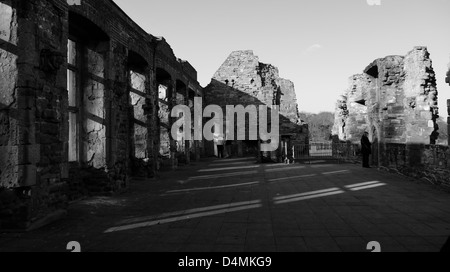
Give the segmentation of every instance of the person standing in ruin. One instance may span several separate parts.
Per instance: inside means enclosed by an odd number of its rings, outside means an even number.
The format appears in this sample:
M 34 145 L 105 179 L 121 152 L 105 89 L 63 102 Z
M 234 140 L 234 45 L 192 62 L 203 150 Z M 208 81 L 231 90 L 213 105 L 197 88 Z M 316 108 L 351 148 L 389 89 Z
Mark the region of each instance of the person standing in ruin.
M 217 146 L 218 154 L 218 158 L 219 158 L 223 159 L 224 157 L 225 141 L 223 136 L 221 135 L 220 134 L 217 138 L 216 144 Z
M 365 131 L 361 139 L 361 143 L 363 159 L 363 167 L 366 168 L 370 168 L 369 162 L 369 158 L 372 153 L 372 145 L 369 139 L 369 133 Z

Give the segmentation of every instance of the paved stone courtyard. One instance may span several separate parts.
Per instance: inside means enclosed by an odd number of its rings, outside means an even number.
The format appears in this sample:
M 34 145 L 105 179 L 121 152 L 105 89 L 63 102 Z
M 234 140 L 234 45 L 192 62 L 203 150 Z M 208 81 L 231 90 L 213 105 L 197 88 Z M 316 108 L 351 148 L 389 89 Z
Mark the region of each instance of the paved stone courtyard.
M 366 246 L 371 241 L 379 242 L 384 252 L 394 252 L 439 251 L 450 235 L 450 195 L 427 184 L 375 169 L 363 169 L 358 165 L 321 162 L 310 164 L 256 164 L 252 158 L 243 159 L 207 160 L 174 171 L 162 172 L 159 180 L 132 180 L 129 192 L 111 197 L 95 197 L 72 203 L 67 218 L 36 231 L 22 234 L 6 233 L 0 235 L 0 251 L 66 251 L 67 242 L 78 241 L 83 252 L 98 251 L 212 252 L 317 252 L 366 252 Z

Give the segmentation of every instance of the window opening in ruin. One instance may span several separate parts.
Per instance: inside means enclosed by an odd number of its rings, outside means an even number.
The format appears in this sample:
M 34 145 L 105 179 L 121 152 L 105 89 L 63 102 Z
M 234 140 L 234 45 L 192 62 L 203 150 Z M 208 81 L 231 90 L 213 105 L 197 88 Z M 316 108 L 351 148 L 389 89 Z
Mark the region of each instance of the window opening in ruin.
M 194 91 L 191 89 L 189 89 L 189 95 L 188 106 L 192 109 L 194 106 L 194 100 L 196 95 Z
M 176 104 L 179 105 L 186 105 L 187 101 L 189 101 L 189 97 L 185 96 L 187 95 L 187 87 L 185 83 L 180 80 L 176 80 Z M 184 126 L 179 128 L 177 137 L 176 142 L 177 147 L 177 151 L 181 153 L 186 151 L 188 147 L 188 143 L 185 138 L 183 130 L 184 131 L 185 130 Z
M 378 78 L 379 76 L 379 69 L 377 65 L 373 65 L 369 67 L 366 70 L 366 74 L 367 74 L 375 78 Z
M 134 154 L 134 157 L 138 159 L 145 159 L 148 157 L 147 144 L 147 138 L 148 134 L 147 127 L 147 118 L 144 110 L 146 102 L 146 77 L 142 73 L 136 72 L 136 69 L 131 69 L 129 72 L 129 80 L 130 88 L 129 97 L 132 108 L 133 119 L 134 121 L 132 137 L 133 139 L 132 149 Z
M 105 60 L 103 54 L 96 51 L 94 46 L 75 36 L 70 36 L 68 41 L 67 56 L 68 61 L 67 78 L 68 104 L 69 126 L 68 153 L 68 158 L 69 162 L 80 162 L 83 157 L 88 162 L 93 159 L 91 155 L 96 156 L 93 152 L 94 147 L 104 146 L 104 142 L 106 135 L 104 124 L 104 84 Z M 82 146 L 82 142 L 86 142 L 87 146 Z
M 5 41 L 5 42 L 15 44 L 15 40 L 14 38 L 17 34 L 17 30 L 11 26 L 16 23 L 16 19 L 14 14 L 16 8 L 12 6 L 18 5 L 13 2 L 15 1 L 7 0 L 9 1 L 0 1 L 0 40 Z
M 107 60 L 105 56 L 109 49 L 109 38 L 100 28 L 90 21 L 83 17 L 72 12 L 69 12 L 69 36 L 67 44 L 67 78 L 69 133 L 68 146 L 68 162 L 75 162 L 86 163 L 91 166 L 98 168 L 105 166 L 107 155 L 107 129 L 105 99 L 105 82 L 106 73 L 105 68 Z
M 69 162 L 75 162 L 79 161 L 79 143 L 78 138 L 79 132 L 79 126 L 78 126 L 80 110 L 79 105 L 80 105 L 79 92 L 78 90 L 81 70 L 80 69 L 80 64 L 78 51 L 79 49 L 78 42 L 74 38 L 68 39 L 68 50 L 67 54 L 68 58 L 67 81 L 68 99 L 69 130 L 68 155 Z
M 167 87 L 163 85 L 159 85 L 158 90 L 159 88 L 159 99 L 167 102 L 168 100 L 168 89 Z
M 364 99 L 360 100 L 354 102 L 356 103 L 364 106 L 366 106 L 366 100 Z
M 172 104 L 176 102 L 171 99 L 176 98 L 175 92 L 172 94 L 175 85 L 170 74 L 162 68 L 156 68 L 156 78 L 157 86 L 159 94 L 159 110 L 158 114 L 159 118 L 158 130 L 160 134 L 159 142 L 160 146 L 160 154 L 162 158 L 167 159 L 171 158 L 172 149 L 176 147 L 176 143 L 173 143 L 169 134 L 171 133 L 170 124 L 170 115 Z

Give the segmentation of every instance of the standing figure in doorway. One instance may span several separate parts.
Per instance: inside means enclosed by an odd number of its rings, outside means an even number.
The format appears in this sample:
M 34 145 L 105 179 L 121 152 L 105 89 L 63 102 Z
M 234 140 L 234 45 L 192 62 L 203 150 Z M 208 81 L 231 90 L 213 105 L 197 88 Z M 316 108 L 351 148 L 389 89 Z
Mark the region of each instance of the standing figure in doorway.
M 361 140 L 362 151 L 363 159 L 363 167 L 366 168 L 370 168 L 369 162 L 369 158 L 372 153 L 372 145 L 369 139 L 369 133 L 367 132 L 365 132 L 362 137 Z

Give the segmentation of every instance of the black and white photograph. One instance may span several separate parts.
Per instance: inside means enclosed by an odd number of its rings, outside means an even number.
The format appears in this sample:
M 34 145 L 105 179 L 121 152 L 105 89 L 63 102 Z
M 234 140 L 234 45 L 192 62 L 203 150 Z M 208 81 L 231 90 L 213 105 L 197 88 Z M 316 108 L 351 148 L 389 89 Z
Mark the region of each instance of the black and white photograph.
M 0 252 L 57 252 L 64 253 L 115 252 L 178 253 L 170 265 L 178 269 L 217 270 L 235 268 L 270 268 L 281 263 L 270 254 L 293 254 L 301 259 L 302 253 L 387 253 L 450 252 L 450 0 L 87 0 L 0 0 Z

